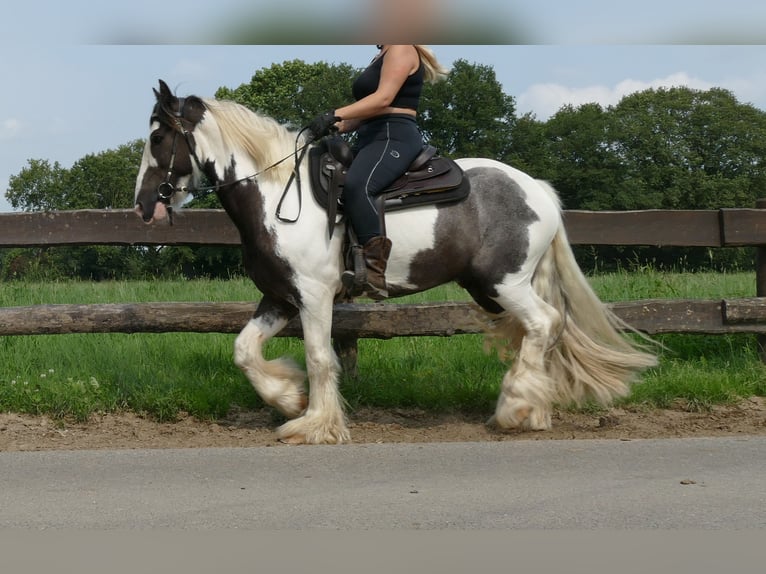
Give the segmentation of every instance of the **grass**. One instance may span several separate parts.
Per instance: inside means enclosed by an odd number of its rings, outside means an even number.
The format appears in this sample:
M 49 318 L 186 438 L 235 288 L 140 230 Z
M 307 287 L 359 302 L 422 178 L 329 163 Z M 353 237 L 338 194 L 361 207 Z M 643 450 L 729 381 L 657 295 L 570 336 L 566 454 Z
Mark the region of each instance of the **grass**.
M 0 337 L 0 410 L 85 420 L 94 412 L 130 410 L 162 420 L 172 420 L 184 411 L 200 418 L 223 417 L 232 407 L 258 408 L 262 403 L 232 360 L 233 334 L 111 334 Z M 417 408 L 434 411 L 491 412 L 504 369 L 498 358 L 484 354 L 481 336 L 465 335 L 448 338 L 399 338 L 386 341 L 365 339 L 359 342 L 359 377 L 342 379 L 342 392 L 350 407 Z M 756 339 L 751 335 L 666 335 L 656 338 L 665 345 L 659 366 L 645 374 L 625 404 L 667 406 L 681 402 L 691 409 L 701 409 L 755 395 L 766 395 L 766 370 L 759 360 Z M 0 286 L 0 307 L 48 303 L 108 303 L 154 301 L 237 301 L 257 299 L 257 293 L 247 279 L 224 281 L 61 282 L 53 283 L 8 282 Z M 647 270 L 629 273 L 625 272 L 592 277 L 592 285 L 605 301 L 651 298 L 722 298 L 754 295 L 755 278 L 752 273 L 716 274 L 663 273 Z M 401 303 L 468 299 L 454 284 L 396 301 Z M 290 355 L 303 365 L 302 341 L 278 337 L 267 346 L 267 357 Z

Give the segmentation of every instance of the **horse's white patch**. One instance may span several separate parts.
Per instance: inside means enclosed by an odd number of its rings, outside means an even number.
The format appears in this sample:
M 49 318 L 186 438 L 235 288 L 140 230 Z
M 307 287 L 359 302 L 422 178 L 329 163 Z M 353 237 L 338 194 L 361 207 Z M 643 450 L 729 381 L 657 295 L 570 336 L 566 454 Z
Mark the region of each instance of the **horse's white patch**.
M 416 286 L 408 282 L 411 261 L 421 251 L 433 248 L 435 241 L 435 228 L 438 212 L 434 206 L 425 206 L 402 211 L 393 212 L 386 215 L 386 233 L 392 242 L 392 249 L 386 272 L 386 281 L 390 285 L 413 290 Z

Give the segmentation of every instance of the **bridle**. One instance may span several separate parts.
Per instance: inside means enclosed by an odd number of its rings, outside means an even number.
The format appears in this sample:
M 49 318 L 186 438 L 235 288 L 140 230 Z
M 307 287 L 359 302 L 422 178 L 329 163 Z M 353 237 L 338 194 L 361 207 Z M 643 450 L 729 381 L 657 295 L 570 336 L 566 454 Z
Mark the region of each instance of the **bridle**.
M 261 174 L 279 165 L 291 157 L 295 157 L 295 167 L 286 185 L 277 207 L 276 216 L 280 221 L 291 223 L 297 222 L 301 212 L 302 200 L 300 172 L 299 168 L 312 141 L 308 140 L 301 146 L 297 145 L 302 133 L 309 128 L 305 127 L 296 134 L 295 148 L 293 152 L 263 169 L 251 175 L 232 181 L 204 187 L 188 187 L 184 186 L 177 188 L 172 182 L 173 173 L 177 151 L 177 139 L 179 134 L 183 136 L 187 145 L 190 155 L 201 173 L 205 173 L 204 168 L 196 152 L 193 139 L 193 129 L 187 129 L 183 123 L 186 98 L 178 98 L 178 111 L 173 111 L 160 103 L 159 108 L 170 118 L 172 122 L 165 121 L 159 113 L 155 113 L 150 117 L 150 122 L 158 121 L 173 129 L 173 137 L 170 160 L 164 181 L 158 185 L 157 190 L 160 201 L 170 207 L 170 201 L 174 194 L 179 191 L 190 193 L 202 191 L 213 191 L 245 181 L 253 181 Z M 290 186 L 295 179 L 297 184 L 299 205 L 298 215 L 294 218 L 286 218 L 281 215 L 282 206 Z
M 159 114 L 153 114 L 150 120 L 152 123 L 156 121 L 164 123 L 173 129 L 173 136 L 170 160 L 165 178 L 165 180 L 158 185 L 157 190 L 158 195 L 161 202 L 169 206 L 172 196 L 178 191 L 188 192 L 193 190 L 186 187 L 177 188 L 172 182 L 173 173 L 177 151 L 177 145 L 178 135 L 181 134 L 185 139 L 190 155 L 194 160 L 199 170 L 203 172 L 203 166 L 196 153 L 193 138 L 192 130 L 187 130 L 183 123 L 183 118 L 186 102 L 186 98 L 179 98 L 179 102 L 178 111 L 169 110 L 164 106 L 160 106 L 163 111 L 169 116 L 171 116 L 171 123 L 164 122 Z

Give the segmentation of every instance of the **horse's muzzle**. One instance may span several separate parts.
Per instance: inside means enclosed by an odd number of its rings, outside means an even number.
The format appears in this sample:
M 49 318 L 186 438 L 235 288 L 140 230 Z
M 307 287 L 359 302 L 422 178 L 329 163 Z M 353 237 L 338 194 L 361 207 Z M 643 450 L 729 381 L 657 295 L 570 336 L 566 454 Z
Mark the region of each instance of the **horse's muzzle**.
M 137 202 L 136 204 L 135 211 L 143 220 L 147 224 L 156 221 L 160 221 L 166 219 L 168 216 L 168 211 L 164 203 L 160 202 L 154 202 L 154 204 L 145 207 L 143 202 Z

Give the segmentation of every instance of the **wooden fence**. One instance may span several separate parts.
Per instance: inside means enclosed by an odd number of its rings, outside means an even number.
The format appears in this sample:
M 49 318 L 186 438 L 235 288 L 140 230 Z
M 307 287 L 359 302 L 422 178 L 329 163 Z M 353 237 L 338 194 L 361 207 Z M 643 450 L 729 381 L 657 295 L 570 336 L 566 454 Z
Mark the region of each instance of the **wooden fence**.
M 630 325 L 647 333 L 756 333 L 766 336 L 766 200 L 760 200 L 755 209 L 723 209 L 719 210 L 603 212 L 565 211 L 565 224 L 572 244 L 722 247 L 754 246 L 757 255 L 756 297 L 717 299 L 670 299 L 623 302 L 611 304 L 612 309 Z M 145 225 L 132 210 L 83 210 L 75 211 L 0 214 L 0 247 L 22 247 L 101 244 L 112 245 L 239 245 L 237 230 L 222 210 L 186 210 L 177 214 L 174 225 Z M 0 335 L 84 333 L 105 332 L 238 332 L 253 313 L 256 303 L 160 303 L 85 305 L 43 305 L 24 307 L 0 308 Z M 333 336 L 351 346 L 357 338 L 387 338 L 399 336 L 442 336 L 478 332 L 474 307 L 469 303 L 444 303 L 407 305 L 389 303 L 341 304 L 336 305 Z M 282 336 L 300 336 L 300 326 L 296 319 L 283 331 Z

